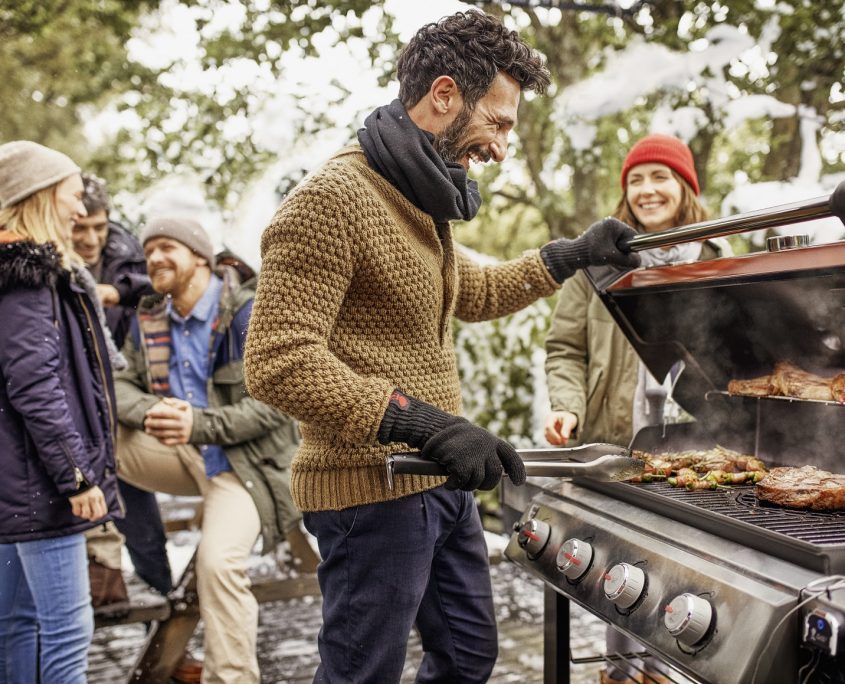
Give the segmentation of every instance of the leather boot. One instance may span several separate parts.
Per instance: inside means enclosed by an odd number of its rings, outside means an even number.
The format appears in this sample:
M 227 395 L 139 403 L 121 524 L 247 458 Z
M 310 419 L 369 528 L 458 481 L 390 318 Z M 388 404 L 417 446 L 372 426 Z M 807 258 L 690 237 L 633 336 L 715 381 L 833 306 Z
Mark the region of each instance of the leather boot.
M 603 669 L 599 671 L 600 684 L 643 684 L 642 675 L 638 673 L 632 678 L 627 678 L 622 680 L 614 679 L 608 676 L 607 671 Z
M 182 684 L 193 684 L 201 682 L 203 662 L 193 657 L 190 653 L 186 652 L 171 675 L 171 679 Z
M 126 586 L 120 569 L 110 568 L 89 557 L 88 570 L 92 606 L 97 614 L 116 617 L 128 613 L 130 606 Z
M 298 572 L 307 574 L 316 572 L 320 559 L 313 549 L 307 538 L 298 525 L 286 531 L 286 539 L 289 546 L 291 557 L 291 564 Z

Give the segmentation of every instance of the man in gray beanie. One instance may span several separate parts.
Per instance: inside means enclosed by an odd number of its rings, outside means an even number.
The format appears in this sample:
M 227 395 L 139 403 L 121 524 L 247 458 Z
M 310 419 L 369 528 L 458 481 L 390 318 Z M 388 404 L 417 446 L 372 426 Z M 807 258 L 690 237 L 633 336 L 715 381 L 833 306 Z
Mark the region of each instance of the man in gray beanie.
M 285 538 L 305 571 L 314 571 L 317 559 L 300 527 L 301 515 L 294 506 L 289 491 L 289 463 L 299 441 L 295 421 L 275 409 L 248 396 L 243 383 L 242 356 L 255 291 L 240 284 L 235 270 L 224 266 L 214 272 L 214 255 L 210 239 L 199 223 L 179 216 L 162 216 L 150 221 L 140 235 L 155 294 L 142 299 L 124 348 L 130 368 L 115 377 L 120 428 L 117 445 L 120 478 L 138 487 L 178 495 L 204 496 L 202 536 L 195 560 L 201 617 L 205 623 L 203 682 L 257 683 L 259 678 L 256 654 L 257 606 L 246 571 L 248 557 L 260 533 L 264 552 L 270 552 Z
M 75 162 L 62 153 L 34 142 L 25 140 L 17 140 L 0 145 L 0 209 L 8 207 L 81 171 Z
M 186 246 L 197 255 L 205 259 L 209 268 L 213 270 L 215 265 L 214 251 L 208 235 L 199 223 L 189 218 L 174 215 L 172 216 L 161 216 L 150 220 L 142 231 L 140 240 L 143 245 L 154 238 L 165 237 L 179 242 Z

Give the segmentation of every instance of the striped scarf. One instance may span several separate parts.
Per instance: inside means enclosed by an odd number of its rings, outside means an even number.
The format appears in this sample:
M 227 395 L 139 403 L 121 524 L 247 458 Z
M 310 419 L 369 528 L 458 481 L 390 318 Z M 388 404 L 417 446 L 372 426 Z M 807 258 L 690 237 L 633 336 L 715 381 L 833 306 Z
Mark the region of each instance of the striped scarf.
M 138 312 L 138 319 L 141 336 L 145 352 L 149 386 L 152 393 L 158 396 L 172 396 L 169 378 L 169 370 L 171 350 L 171 323 L 167 308 L 167 299 L 162 297 L 158 301 Z M 209 368 L 211 366 L 220 336 L 219 331 L 228 329 L 234 316 L 233 307 L 233 291 L 239 281 L 232 268 L 226 267 L 222 273 L 223 283 L 216 317 L 212 324 L 212 333 L 209 340 Z

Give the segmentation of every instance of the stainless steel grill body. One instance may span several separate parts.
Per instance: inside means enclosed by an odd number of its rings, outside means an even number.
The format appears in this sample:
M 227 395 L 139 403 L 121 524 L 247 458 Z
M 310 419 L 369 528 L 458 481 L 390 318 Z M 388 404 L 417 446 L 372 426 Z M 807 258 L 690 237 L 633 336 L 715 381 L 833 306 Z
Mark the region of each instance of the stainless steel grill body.
M 644 643 L 649 651 L 669 662 L 689 677 L 713 683 L 751 682 L 759 662 L 756 682 L 794 681 L 789 678 L 779 679 L 776 674 L 798 672 L 798 648 L 777 648 L 782 643 L 799 644 L 799 616 L 786 623 L 776 635 L 776 648 L 766 650 L 766 641 L 784 614 L 794 606 L 800 590 L 820 574 L 767 554 L 571 483 L 545 481 L 528 485 L 540 489 L 526 506 L 524 518 L 533 517 L 549 524 L 551 531 L 547 545 L 539 556 L 532 560 L 514 536 L 506 550 L 508 557 L 548 583 L 570 599 Z M 711 633 L 701 643 L 691 647 L 681 645 L 664 626 L 664 609 L 675 597 L 685 593 L 699 595 L 712 605 L 715 616 Z M 643 568 L 647 579 L 644 595 L 629 611 L 619 610 L 605 595 L 602 582 L 610 567 L 622 561 Z M 594 557 L 584 578 L 574 582 L 566 578 L 555 562 L 563 542 L 573 537 L 591 544 Z

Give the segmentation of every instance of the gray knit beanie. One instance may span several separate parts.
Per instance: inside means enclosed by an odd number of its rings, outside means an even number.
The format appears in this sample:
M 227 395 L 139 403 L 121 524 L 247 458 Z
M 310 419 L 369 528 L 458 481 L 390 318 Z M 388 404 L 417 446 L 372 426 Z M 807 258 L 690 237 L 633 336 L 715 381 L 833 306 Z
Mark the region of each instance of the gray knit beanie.
M 166 237 L 177 241 L 190 248 L 193 252 L 207 260 L 210 268 L 214 268 L 215 264 L 214 251 L 209 236 L 199 223 L 191 219 L 179 216 L 159 216 L 149 221 L 141 232 L 140 241 L 143 246 L 151 239 L 159 237 Z
M 18 140 L 0 145 L 0 208 L 5 208 L 15 204 L 35 193 L 59 182 L 82 170 L 69 157 L 62 153 L 32 141 Z

